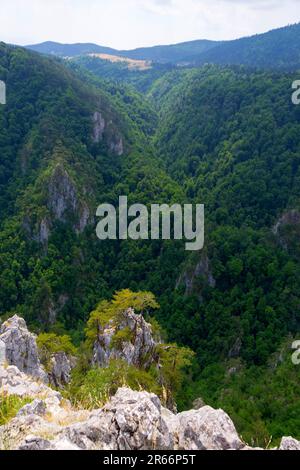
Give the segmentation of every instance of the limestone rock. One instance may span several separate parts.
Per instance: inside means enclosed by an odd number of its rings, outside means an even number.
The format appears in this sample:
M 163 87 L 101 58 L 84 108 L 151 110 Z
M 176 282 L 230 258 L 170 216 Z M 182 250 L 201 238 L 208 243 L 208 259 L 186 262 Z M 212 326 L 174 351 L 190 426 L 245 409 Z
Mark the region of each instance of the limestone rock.
M 125 361 L 130 365 L 147 368 L 155 359 L 155 342 L 153 338 L 151 325 L 146 322 L 142 315 L 136 315 L 132 309 L 128 309 L 124 314 L 123 320 L 117 328 L 113 326 L 107 326 L 99 336 L 94 346 L 94 351 L 93 362 L 100 367 L 106 367 L 111 359 L 121 359 Z M 125 330 L 126 328 L 130 333 L 130 339 L 117 346 L 112 344 L 114 336 L 119 330 Z
M 182 285 L 186 286 L 185 287 L 185 295 L 188 295 L 199 290 L 197 284 L 197 280 L 202 277 L 206 282 L 209 287 L 215 288 L 216 284 L 216 280 L 214 279 L 210 264 L 209 258 L 208 258 L 207 254 L 202 254 L 200 260 L 193 269 L 189 269 L 184 271 L 180 276 L 176 284 L 176 288 Z
M 124 152 L 124 148 L 123 141 L 122 137 L 118 138 L 116 139 L 118 140 L 110 142 L 110 150 L 118 156 L 122 156 Z
M 19 450 L 32 450 L 37 451 L 46 450 L 50 450 L 51 446 L 50 442 L 48 440 L 34 436 L 27 436 L 23 444 L 20 445 Z
M 33 415 L 41 416 L 45 415 L 47 407 L 45 402 L 43 400 L 39 399 L 35 399 L 33 402 L 26 405 L 22 408 L 19 411 L 17 415 L 18 417 L 22 416 Z
M 52 355 L 50 362 L 51 369 L 48 375 L 49 377 L 50 384 L 57 388 L 61 388 L 69 383 L 71 379 L 71 372 L 75 365 L 75 360 L 72 358 L 67 356 L 66 352 L 60 352 Z
M 0 394 L 16 395 L 22 398 L 26 397 L 37 398 L 56 398 L 61 401 L 61 394 L 55 391 L 48 387 L 45 383 L 36 381 L 34 378 L 23 373 L 15 366 L 7 366 L 9 367 L 0 366 Z
M 92 138 L 94 143 L 98 143 L 103 140 L 103 135 L 106 125 L 105 119 L 103 117 L 101 113 L 97 112 L 96 111 L 93 115 L 93 134 Z
M 300 441 L 296 441 L 298 440 L 291 438 L 293 437 L 283 437 L 280 444 L 279 450 L 300 450 Z
M 145 392 L 135 392 L 126 388 L 121 388 L 106 406 L 102 409 L 93 413 L 88 421 L 81 424 L 77 424 L 66 429 L 61 433 L 69 441 L 82 449 L 89 450 L 97 449 L 100 450 L 149 450 L 153 449 L 170 450 L 174 448 L 174 441 L 172 433 L 169 430 L 161 414 L 161 405 L 159 400 L 155 395 Z
M 227 414 L 222 410 L 216 410 L 206 405 L 199 410 L 193 410 L 181 413 L 178 416 L 179 423 L 178 434 L 178 444 L 180 450 L 238 450 L 243 448 L 244 444 L 240 439 L 233 423 Z
M 65 217 L 67 212 L 71 213 L 75 213 L 78 205 L 77 190 L 75 185 L 68 173 L 62 165 L 58 164 L 54 170 L 48 185 L 48 197 L 47 206 L 53 215 L 56 220 L 65 221 Z
M 0 331 L 0 341 L 5 344 L 5 358 L 8 364 L 16 366 L 19 370 L 40 380 L 47 382 L 47 375 L 42 367 L 39 359 L 35 336 L 28 331 L 25 320 L 16 315 L 11 318 L 2 324 Z M 2 354 L 3 356 L 3 345 Z
M 272 229 L 274 235 L 277 235 L 282 227 L 288 225 L 292 225 L 290 226 L 296 225 L 300 225 L 300 213 L 298 210 L 294 209 L 283 214 L 276 223 Z

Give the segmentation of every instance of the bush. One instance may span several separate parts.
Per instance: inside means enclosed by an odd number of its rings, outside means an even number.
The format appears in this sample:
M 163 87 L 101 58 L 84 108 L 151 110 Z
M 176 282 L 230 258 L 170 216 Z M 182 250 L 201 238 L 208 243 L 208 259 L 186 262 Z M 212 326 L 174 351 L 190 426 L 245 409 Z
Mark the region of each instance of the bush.
M 73 344 L 72 345 L 71 338 L 67 335 L 59 336 L 54 333 L 41 333 L 37 338 L 37 344 L 41 361 L 45 365 L 46 369 L 48 367 L 51 356 L 56 353 L 63 352 L 69 355 L 76 356 L 77 350 Z
M 86 374 L 74 373 L 73 380 L 69 392 L 72 401 L 78 403 L 85 408 L 95 408 L 103 406 L 117 391 L 121 387 L 125 386 L 135 390 L 146 390 L 160 395 L 162 391 L 156 380 L 154 374 L 134 367 L 129 365 L 124 361 L 120 360 L 112 360 L 107 368 L 96 368 L 89 370 Z

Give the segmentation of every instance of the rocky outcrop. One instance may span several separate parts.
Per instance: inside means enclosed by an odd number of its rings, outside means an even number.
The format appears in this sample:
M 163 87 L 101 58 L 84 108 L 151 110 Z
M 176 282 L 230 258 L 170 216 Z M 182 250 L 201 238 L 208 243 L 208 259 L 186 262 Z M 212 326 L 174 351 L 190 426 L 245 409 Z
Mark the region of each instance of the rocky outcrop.
M 6 366 L 0 365 L 0 394 L 4 394 L 17 396 L 21 398 L 31 397 L 32 398 L 54 398 L 61 399 L 61 394 L 55 391 L 48 387 L 45 383 L 38 381 L 31 376 L 27 375 L 22 372 L 15 366 Z
M 50 361 L 50 368 L 48 375 L 50 384 L 57 388 L 61 388 L 70 383 L 71 379 L 71 372 L 74 367 L 76 363 L 75 359 L 69 356 L 64 352 L 59 352 L 52 355 Z
M 57 165 L 53 173 L 49 182 L 48 189 L 48 195 L 47 204 L 48 208 L 51 212 L 56 220 L 65 221 L 66 213 L 75 213 L 77 209 L 78 205 L 78 199 L 77 194 L 76 187 L 74 183 L 70 177 L 67 171 L 61 165 Z
M 300 442 L 296 440 L 291 437 L 283 437 L 280 444 L 279 450 L 300 450 Z
M 0 365 L 8 364 L 17 367 L 19 371 L 23 372 L 45 383 L 49 383 L 56 388 L 61 388 L 69 383 L 71 379 L 71 372 L 75 365 L 75 358 L 69 356 L 64 352 L 60 352 L 53 354 L 50 358 L 46 373 L 41 363 L 36 341 L 36 337 L 28 331 L 25 320 L 19 316 L 15 315 L 1 326 L 0 331 Z
M 117 326 L 109 325 L 99 334 L 94 346 L 93 362 L 100 367 L 106 367 L 111 359 L 122 359 L 130 365 L 146 368 L 156 360 L 155 353 L 155 348 L 156 344 L 153 338 L 151 325 L 145 321 L 142 315 L 136 315 L 132 309 L 128 309 L 123 315 L 123 319 Z M 118 334 L 121 331 L 126 332 L 126 336 L 124 336 L 118 341 Z
M 286 212 L 277 220 L 276 224 L 272 227 L 272 231 L 281 247 L 286 250 L 291 250 L 294 255 L 297 250 L 300 231 L 300 211 L 296 209 L 293 209 Z
M 185 295 L 189 295 L 194 292 L 201 291 L 201 284 L 199 287 L 199 280 L 204 279 L 206 283 L 209 287 L 215 288 L 216 284 L 216 281 L 213 276 L 208 257 L 206 254 L 202 254 L 200 259 L 194 268 L 190 269 L 186 269 L 180 276 L 176 284 L 176 289 L 182 285 L 186 286 L 185 287 Z
M 245 445 L 239 437 L 233 423 L 227 414 L 222 410 L 215 410 L 207 405 L 198 410 L 193 410 L 181 413 L 177 415 L 178 423 L 178 448 L 181 450 L 232 450 L 241 450 Z
M 97 112 L 96 111 L 93 115 L 93 142 L 95 143 L 99 143 L 103 138 L 103 134 L 105 129 L 106 123 L 101 113 Z
M 57 220 L 64 222 L 73 218 L 75 221 L 73 227 L 76 232 L 82 233 L 90 221 L 91 216 L 89 208 L 83 197 L 79 193 L 79 191 L 75 183 L 66 169 L 59 163 L 55 168 L 48 183 L 47 206 L 51 214 L 52 220 Z M 50 226 L 47 220 L 43 220 L 40 225 L 39 236 L 41 240 L 49 238 L 50 230 Z M 83 187 L 83 193 L 87 192 Z
M 294 226 L 296 225 L 300 225 L 300 213 L 298 210 L 294 209 L 284 213 L 276 223 L 272 229 L 273 233 L 277 235 L 282 227 L 288 225 Z
M 113 129 L 112 121 L 110 119 L 107 123 L 101 112 L 96 111 L 93 115 L 93 128 L 92 139 L 95 144 L 102 142 L 104 138 L 104 134 L 106 133 L 106 138 L 108 142 L 108 147 L 110 151 L 118 156 L 122 156 L 124 152 L 124 147 L 123 138 L 118 134 L 117 130 Z
M 34 382 L 33 378 L 25 375 L 14 366 L 0 367 L 0 393 L 32 398 L 32 402 L 25 405 L 9 423 L 0 427 L 0 450 L 151 450 L 252 450 L 240 438 L 229 416 L 222 410 L 216 410 L 206 405 L 199 409 L 175 414 L 163 407 L 156 395 L 142 391 L 138 392 L 122 387 L 102 409 L 90 411 L 84 410 L 75 410 L 67 400 L 62 399 L 61 395 L 44 384 Z M 300 442 L 290 438 L 283 438 L 279 450 L 299 450 Z
M 0 355 L 10 365 L 14 365 L 21 371 L 44 382 L 48 381 L 46 372 L 41 365 L 38 354 L 35 335 L 34 335 L 28 331 L 25 320 L 16 315 L 4 322 L 0 329 L 0 337 L 2 353 Z
M 110 151 L 118 156 L 122 156 L 124 152 L 123 139 L 120 137 L 110 143 Z

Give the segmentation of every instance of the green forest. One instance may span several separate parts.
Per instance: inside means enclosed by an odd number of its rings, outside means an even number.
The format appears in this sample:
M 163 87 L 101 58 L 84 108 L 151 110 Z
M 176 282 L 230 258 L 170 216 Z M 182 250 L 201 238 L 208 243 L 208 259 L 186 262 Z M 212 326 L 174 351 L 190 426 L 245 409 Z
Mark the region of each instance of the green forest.
M 300 369 L 291 362 L 293 340 L 299 339 L 300 309 L 300 107 L 291 104 L 292 83 L 297 77 L 296 71 L 254 69 L 248 65 L 207 64 L 187 67 L 159 64 L 146 71 L 129 71 L 123 66 L 85 57 L 66 61 L 0 43 L 0 79 L 7 83 L 7 105 L 0 107 L 0 316 L 2 321 L 17 313 L 23 316 L 37 335 L 46 360 L 51 348 L 71 352 L 79 357 L 68 393 L 79 400 L 88 395 L 101 402 L 125 380 L 135 389 L 141 385 L 163 397 L 166 389 L 179 410 L 188 409 L 199 396 L 208 404 L 228 412 L 246 442 L 265 447 L 287 434 L 300 440 Z M 128 195 L 129 203 L 154 204 L 205 204 L 205 246 L 201 252 L 185 252 L 184 241 L 99 241 L 96 235 L 96 208 L 103 202 L 118 205 L 119 195 Z M 154 370 L 134 369 L 114 361 L 104 370 L 90 369 L 88 351 L 96 320 L 115 319 L 119 297 L 126 294 L 125 305 L 142 312 L 147 304 L 147 319 L 176 353 L 179 367 L 169 368 L 173 358 L 161 352 L 163 368 L 159 380 Z

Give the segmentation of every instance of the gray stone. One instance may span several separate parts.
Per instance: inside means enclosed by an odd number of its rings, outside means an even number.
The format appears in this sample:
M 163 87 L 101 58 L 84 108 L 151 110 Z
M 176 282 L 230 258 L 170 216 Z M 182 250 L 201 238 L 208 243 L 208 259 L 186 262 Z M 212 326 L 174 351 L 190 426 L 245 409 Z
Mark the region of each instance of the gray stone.
M 297 440 L 291 437 L 283 437 L 280 444 L 279 450 L 300 450 L 300 441 Z
M 104 118 L 103 118 L 101 113 L 97 112 L 96 111 L 93 115 L 93 134 L 92 138 L 94 143 L 98 143 L 103 140 L 103 135 L 106 125 Z
M 50 450 L 51 446 L 50 442 L 48 440 L 34 436 L 28 436 L 23 444 L 21 444 L 18 450 L 24 450 L 28 451 L 31 450 L 35 451 L 46 450 Z
M 240 439 L 233 423 L 227 414 L 222 410 L 215 410 L 209 406 L 205 406 L 199 410 L 193 410 L 181 413 L 178 416 L 179 423 L 178 434 L 178 438 L 179 449 L 184 450 L 238 450 L 243 448 L 245 444 Z
M 75 445 L 85 450 L 149 450 L 153 449 L 170 450 L 174 448 L 174 438 L 161 414 L 161 405 L 159 400 L 155 395 L 145 392 L 135 392 L 126 388 L 121 388 L 106 406 L 102 409 L 93 413 L 88 421 L 81 424 L 77 424 L 67 428 L 63 431 L 62 435 Z
M 46 404 L 43 400 L 39 399 L 35 399 L 32 403 L 26 405 L 22 408 L 19 411 L 17 415 L 18 416 L 34 415 L 43 416 L 46 414 L 46 410 L 47 408 Z
M 71 372 L 75 365 L 75 360 L 72 358 L 67 356 L 65 352 L 54 353 L 50 360 L 51 366 L 51 370 L 48 375 L 50 382 L 54 387 L 61 388 L 69 383 L 71 379 Z
M 42 367 L 39 359 L 35 336 L 28 331 L 25 320 L 16 315 L 11 318 L 2 324 L 0 331 L 0 341 L 5 344 L 5 357 L 8 364 L 16 366 L 19 370 L 40 380 L 47 382 L 48 380 L 47 375 Z

